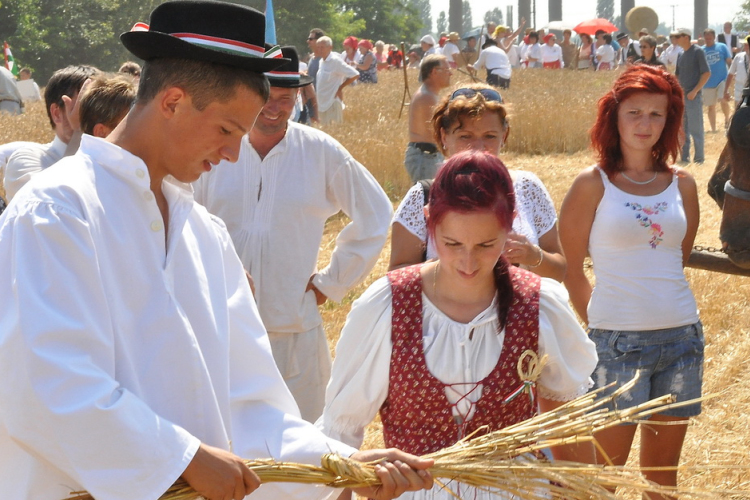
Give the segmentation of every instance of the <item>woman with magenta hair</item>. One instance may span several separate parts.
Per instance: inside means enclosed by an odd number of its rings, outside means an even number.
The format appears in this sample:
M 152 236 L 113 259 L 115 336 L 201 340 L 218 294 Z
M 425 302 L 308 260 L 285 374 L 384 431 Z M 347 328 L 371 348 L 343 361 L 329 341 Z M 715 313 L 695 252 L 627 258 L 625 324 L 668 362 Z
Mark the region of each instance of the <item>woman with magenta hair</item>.
M 396 446 L 420 456 L 447 447 L 475 431 L 482 433 L 503 428 L 557 407 L 587 392 L 596 359 L 594 347 L 570 309 L 564 287 L 556 281 L 513 266 L 502 255 L 513 221 L 515 198 L 510 173 L 496 156 L 485 152 L 468 151 L 452 156 L 440 170 L 429 193 L 428 229 L 436 244 L 437 260 L 395 270 L 374 283 L 353 305 L 338 343 L 323 415 L 317 423 L 326 433 L 358 448 L 362 444 L 364 429 L 379 411 L 386 447 Z M 556 458 L 589 462 L 594 460 L 593 446 L 588 443 L 551 450 Z M 454 483 L 448 486 L 461 497 L 482 500 L 509 498 L 503 492 L 480 490 Z M 455 498 L 448 492 L 435 489 L 427 494 L 405 494 L 411 500 Z M 540 374 L 527 373 L 530 361 L 549 356 Z M 528 382 L 535 390 L 520 391 Z
M 637 64 L 625 70 L 599 102 L 597 118 L 590 137 L 599 162 L 579 174 L 566 196 L 560 214 L 560 236 L 569 267 L 565 280 L 574 307 L 589 329 L 600 359 L 593 378 L 598 388 L 616 382 L 615 389 L 640 374 L 636 386 L 618 400 L 618 408 L 630 407 L 671 392 L 680 402 L 701 397 L 704 341 L 696 304 L 682 269 L 690 254 L 699 222 L 699 206 L 695 181 L 687 171 L 670 165 L 678 157 L 684 95 L 676 78 L 662 68 Z M 699 415 L 702 406 L 698 402 L 658 413 L 641 425 L 640 466 L 645 467 L 677 467 L 689 417 Z M 628 424 L 604 431 L 596 436 L 610 460 L 618 466 L 626 463 L 637 426 Z M 662 485 L 676 486 L 677 473 L 673 470 L 645 470 L 646 477 Z M 596 285 L 593 289 L 582 268 L 587 253 L 591 257 Z M 667 498 L 652 494 L 650 498 Z

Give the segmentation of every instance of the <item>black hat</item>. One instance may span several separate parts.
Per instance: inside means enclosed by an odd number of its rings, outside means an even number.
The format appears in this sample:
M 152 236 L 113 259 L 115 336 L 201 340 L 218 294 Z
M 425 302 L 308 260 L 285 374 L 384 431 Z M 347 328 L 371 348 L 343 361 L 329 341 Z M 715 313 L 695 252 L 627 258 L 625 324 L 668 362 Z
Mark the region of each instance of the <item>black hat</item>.
M 287 61 L 280 58 L 281 54 L 278 50 L 272 51 L 266 50 L 265 39 L 265 16 L 255 9 L 235 4 L 213 1 L 195 1 L 179 0 L 161 4 L 152 11 L 149 24 L 137 23 L 130 32 L 123 33 L 120 38 L 124 46 L 134 55 L 146 61 L 157 58 L 178 58 L 210 62 L 262 72 L 274 69 Z
M 313 78 L 309 76 L 300 74 L 299 67 L 299 59 L 297 51 L 294 46 L 286 46 L 281 48 L 283 58 L 290 60 L 287 63 L 265 74 L 269 81 L 271 87 L 292 88 L 299 88 L 313 83 Z
M 616 40 L 618 41 L 628 37 L 628 34 L 624 32 L 621 32 L 616 35 Z

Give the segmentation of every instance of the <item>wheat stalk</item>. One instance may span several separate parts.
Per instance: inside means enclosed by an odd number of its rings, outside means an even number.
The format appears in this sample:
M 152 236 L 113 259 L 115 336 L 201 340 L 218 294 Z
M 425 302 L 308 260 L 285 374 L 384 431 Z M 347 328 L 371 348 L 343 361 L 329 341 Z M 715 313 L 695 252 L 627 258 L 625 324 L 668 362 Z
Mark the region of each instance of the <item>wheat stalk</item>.
M 599 397 L 605 388 L 589 393 L 555 409 L 514 425 L 483 435 L 470 435 L 449 447 L 424 456 L 436 461 L 429 470 L 438 486 L 448 489 L 451 480 L 482 489 L 494 489 L 513 494 L 521 500 L 534 500 L 543 498 L 579 500 L 614 499 L 613 488 L 620 487 L 641 492 L 650 491 L 674 495 L 705 495 L 709 492 L 694 490 L 684 491 L 658 486 L 646 480 L 640 470 L 608 465 L 597 465 L 558 461 L 552 462 L 537 458 L 538 452 L 545 448 L 592 441 L 598 447 L 592 434 L 620 424 L 637 422 L 664 410 L 693 402 L 673 403 L 672 396 L 667 395 L 631 408 L 610 411 L 602 407 L 615 400 L 634 385 L 635 379 L 606 397 Z M 288 482 L 325 485 L 340 488 L 355 488 L 380 485 L 380 481 L 375 472 L 375 463 L 362 463 L 333 454 L 322 456 L 321 466 L 279 462 L 271 460 L 249 460 L 245 463 L 259 476 L 262 482 Z M 162 496 L 160 500 L 196 500 L 202 497 L 180 479 Z M 75 492 L 67 500 L 94 500 L 86 492 Z

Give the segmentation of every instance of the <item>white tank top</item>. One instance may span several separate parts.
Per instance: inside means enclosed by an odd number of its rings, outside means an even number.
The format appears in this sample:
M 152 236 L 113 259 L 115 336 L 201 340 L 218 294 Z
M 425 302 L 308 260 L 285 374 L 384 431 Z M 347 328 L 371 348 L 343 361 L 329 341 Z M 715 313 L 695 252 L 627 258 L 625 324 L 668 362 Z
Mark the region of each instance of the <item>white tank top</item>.
M 654 330 L 688 325 L 699 321 L 696 303 L 683 272 L 681 246 L 688 226 L 676 174 L 668 187 L 658 195 L 640 196 L 626 193 L 611 183 L 603 171 L 597 168 L 603 178 L 604 194 L 598 206 L 589 239 L 589 249 L 596 281 L 588 308 L 589 327 L 613 330 Z

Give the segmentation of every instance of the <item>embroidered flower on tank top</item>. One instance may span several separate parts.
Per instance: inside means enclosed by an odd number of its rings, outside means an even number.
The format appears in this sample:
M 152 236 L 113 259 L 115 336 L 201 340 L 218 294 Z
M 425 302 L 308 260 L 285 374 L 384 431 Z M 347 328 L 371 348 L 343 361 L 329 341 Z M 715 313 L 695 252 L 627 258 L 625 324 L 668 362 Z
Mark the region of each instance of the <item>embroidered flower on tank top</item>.
M 652 216 L 665 212 L 668 206 L 668 202 L 659 202 L 652 206 L 648 205 L 644 206 L 638 203 L 632 202 L 626 202 L 625 206 L 630 208 L 636 212 L 636 218 L 639 222 L 641 226 L 648 229 L 651 236 L 649 243 L 653 250 L 663 241 L 664 233 L 660 224 L 653 221 Z

